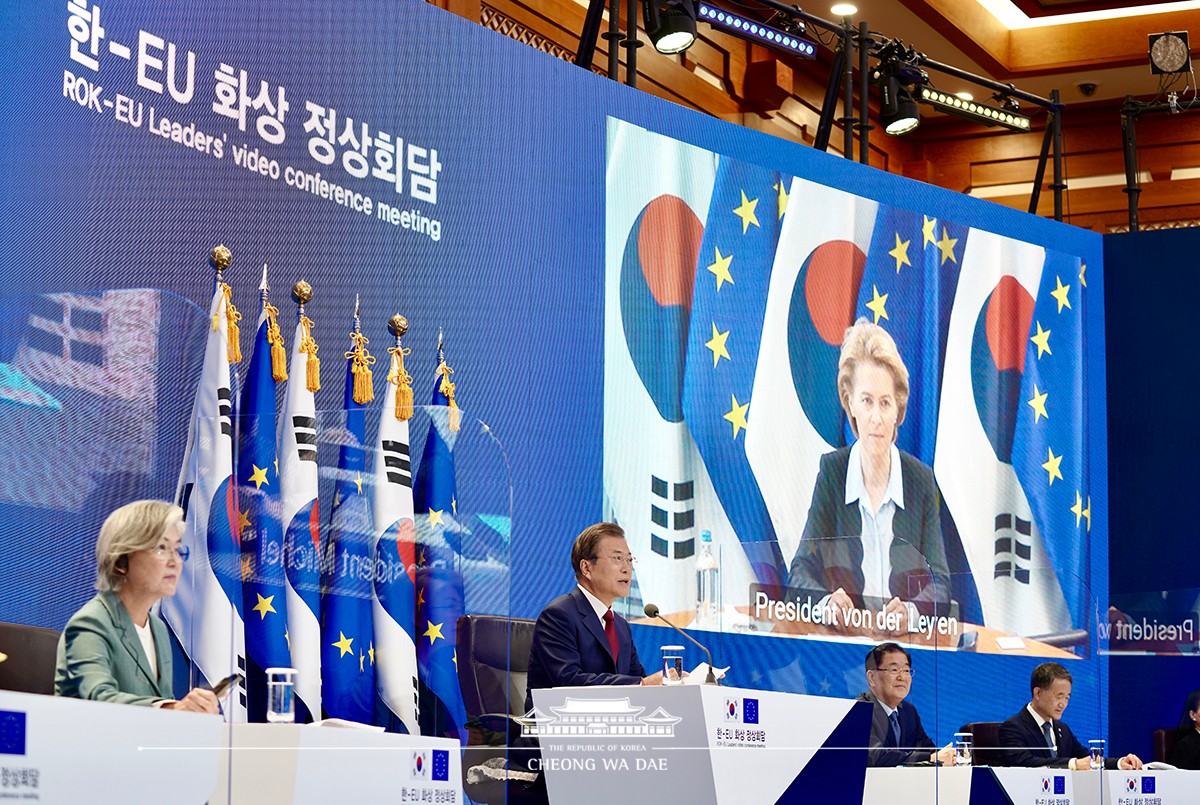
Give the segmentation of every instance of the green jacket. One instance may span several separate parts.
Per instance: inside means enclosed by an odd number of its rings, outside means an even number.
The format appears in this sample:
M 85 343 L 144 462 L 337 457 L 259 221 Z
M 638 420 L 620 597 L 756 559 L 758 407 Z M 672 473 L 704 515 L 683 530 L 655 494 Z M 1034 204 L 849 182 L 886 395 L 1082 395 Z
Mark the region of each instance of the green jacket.
M 70 619 L 59 639 L 54 694 L 61 696 L 147 706 L 173 698 L 171 648 L 165 624 L 152 614 L 149 619 L 157 657 L 158 675 L 153 674 L 129 613 L 114 592 L 100 592 Z

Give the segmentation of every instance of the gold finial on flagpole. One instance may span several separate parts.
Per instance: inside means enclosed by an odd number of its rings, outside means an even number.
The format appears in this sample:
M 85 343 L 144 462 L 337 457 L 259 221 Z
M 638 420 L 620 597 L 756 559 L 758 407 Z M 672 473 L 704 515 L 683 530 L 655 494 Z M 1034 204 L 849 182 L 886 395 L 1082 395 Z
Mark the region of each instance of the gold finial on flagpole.
M 313 322 L 305 315 L 305 306 L 313 297 L 313 288 L 309 283 L 302 279 L 295 283 L 291 291 L 291 296 L 298 306 L 298 320 L 301 330 L 301 338 L 299 350 L 307 356 L 306 365 L 306 389 L 311 392 L 317 392 L 320 388 L 320 361 L 317 354 L 319 348 L 312 334 Z
M 217 272 L 217 282 L 224 282 L 222 273 L 231 266 L 232 260 L 231 251 L 224 244 L 220 244 L 211 251 L 209 262 L 211 267 Z
M 311 284 L 302 279 L 294 284 L 291 293 L 292 298 L 300 307 L 300 314 L 304 315 L 304 305 L 308 303 L 313 297 L 313 290 Z
M 410 420 L 413 415 L 413 402 L 412 377 L 404 369 L 404 358 L 410 351 L 402 346 L 401 338 L 409 330 L 409 323 L 403 315 L 397 313 L 389 318 L 388 329 L 395 338 L 395 345 L 387 349 L 392 358 L 388 380 L 396 384 L 395 415 L 398 420 Z
M 232 289 L 224 280 L 223 272 L 231 266 L 232 262 L 231 252 L 224 244 L 220 244 L 211 251 L 209 261 L 216 274 L 216 281 L 224 296 L 227 330 L 227 359 L 230 364 L 240 363 L 242 356 L 240 346 L 240 330 L 238 324 L 241 316 L 232 301 Z M 216 319 L 214 318 L 214 330 L 216 327 Z

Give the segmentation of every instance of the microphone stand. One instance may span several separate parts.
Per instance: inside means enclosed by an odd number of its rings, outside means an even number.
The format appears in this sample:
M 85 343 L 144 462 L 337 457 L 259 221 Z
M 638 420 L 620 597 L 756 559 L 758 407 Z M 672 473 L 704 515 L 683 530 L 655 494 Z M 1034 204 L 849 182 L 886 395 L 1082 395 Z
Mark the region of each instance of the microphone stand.
M 646 604 L 644 608 L 644 612 L 648 617 L 657 618 L 684 637 L 703 651 L 707 657 L 708 673 L 704 684 L 719 685 L 719 680 L 715 677 L 712 655 L 708 648 L 662 616 L 658 607 L 653 604 Z

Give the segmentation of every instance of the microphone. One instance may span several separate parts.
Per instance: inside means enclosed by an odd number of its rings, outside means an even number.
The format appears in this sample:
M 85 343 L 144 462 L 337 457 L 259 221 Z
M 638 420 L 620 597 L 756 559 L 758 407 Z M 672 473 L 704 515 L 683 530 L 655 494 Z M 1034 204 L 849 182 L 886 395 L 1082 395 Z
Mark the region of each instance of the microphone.
M 708 673 L 704 684 L 720 685 L 720 684 L 714 673 L 713 660 L 712 655 L 708 648 L 669 621 L 661 615 L 658 606 L 652 603 L 647 603 L 644 608 L 644 612 L 647 617 L 659 619 L 702 650 L 707 655 L 708 669 Z

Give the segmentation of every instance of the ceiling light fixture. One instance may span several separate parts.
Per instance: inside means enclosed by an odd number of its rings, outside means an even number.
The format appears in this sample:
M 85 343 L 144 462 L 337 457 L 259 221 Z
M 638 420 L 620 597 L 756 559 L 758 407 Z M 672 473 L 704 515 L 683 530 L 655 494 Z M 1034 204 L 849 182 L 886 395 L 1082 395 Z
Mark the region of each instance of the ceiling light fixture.
M 920 88 L 918 95 L 920 101 L 944 112 L 990 126 L 1000 126 L 1015 131 L 1030 131 L 1031 119 L 1007 102 L 999 107 L 966 99 L 925 86 Z
M 712 26 L 749 41 L 784 50 L 805 58 L 812 59 L 816 58 L 816 45 L 793 32 L 745 18 L 703 2 L 698 5 L 698 18 Z M 803 31 L 803 23 L 799 23 L 798 29 Z
M 646 31 L 657 51 L 664 54 L 676 54 L 688 49 L 696 40 L 696 11 L 693 0 L 643 0 L 644 23 Z

